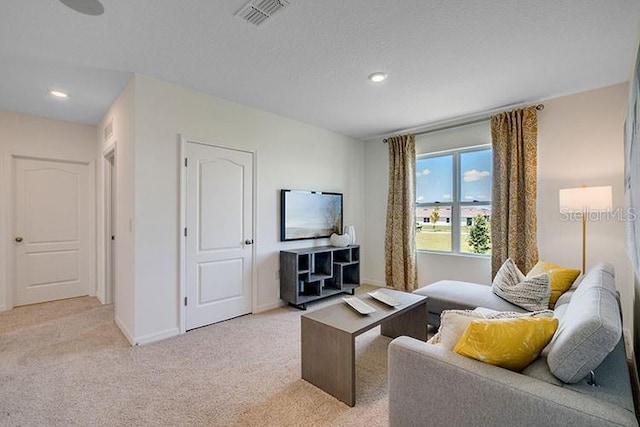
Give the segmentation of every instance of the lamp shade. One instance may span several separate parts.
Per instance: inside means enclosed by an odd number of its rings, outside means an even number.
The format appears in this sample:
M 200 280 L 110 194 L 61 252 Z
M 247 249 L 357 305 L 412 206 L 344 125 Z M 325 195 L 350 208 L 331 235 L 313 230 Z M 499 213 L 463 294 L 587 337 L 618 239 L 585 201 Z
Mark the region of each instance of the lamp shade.
M 559 189 L 559 205 L 561 210 L 573 212 L 587 212 L 608 211 L 612 209 L 612 186 L 599 186 L 597 187 L 583 187 L 564 189 Z

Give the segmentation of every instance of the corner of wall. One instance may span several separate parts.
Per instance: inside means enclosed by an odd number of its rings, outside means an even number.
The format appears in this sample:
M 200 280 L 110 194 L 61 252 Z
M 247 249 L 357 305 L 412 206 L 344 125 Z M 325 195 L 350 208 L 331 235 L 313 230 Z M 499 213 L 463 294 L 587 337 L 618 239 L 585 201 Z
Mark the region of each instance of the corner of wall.
M 98 126 L 97 135 L 97 155 L 100 166 L 97 173 L 99 196 L 97 203 L 98 233 L 97 243 L 100 256 L 104 258 L 104 233 L 100 231 L 105 228 L 104 203 L 104 150 L 112 144 L 116 143 L 116 236 L 117 248 L 115 285 L 116 289 L 115 312 L 116 323 L 131 344 L 135 346 L 135 320 L 134 309 L 135 305 L 134 268 L 134 241 L 129 225 L 133 220 L 133 204 L 134 192 L 133 165 L 135 129 L 135 74 L 125 86 L 122 91 L 110 107 Z M 105 125 L 111 121 L 113 128 L 111 137 L 105 142 L 103 130 Z M 98 273 L 104 284 L 104 268 Z M 99 259 L 99 266 L 103 265 L 103 261 Z
M 286 305 L 286 303 L 282 300 L 280 300 L 276 301 L 276 302 L 259 306 L 253 311 L 253 315 L 254 314 L 265 312 L 274 309 L 287 306 Z
M 137 345 L 132 333 L 129 330 L 126 325 L 122 322 L 118 316 L 115 316 L 114 320 L 116 324 L 119 328 L 129 343 L 133 346 Z

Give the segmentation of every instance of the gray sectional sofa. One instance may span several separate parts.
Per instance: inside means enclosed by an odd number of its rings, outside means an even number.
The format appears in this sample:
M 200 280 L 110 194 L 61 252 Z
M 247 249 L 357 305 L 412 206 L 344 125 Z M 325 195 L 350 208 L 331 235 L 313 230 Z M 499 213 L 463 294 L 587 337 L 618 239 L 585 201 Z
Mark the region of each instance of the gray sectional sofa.
M 554 309 L 554 315 L 559 321 L 559 326 L 552 340 L 539 358 L 519 373 L 464 357 L 444 348 L 407 337 L 400 337 L 392 341 L 389 347 L 389 419 L 392 426 L 638 426 L 621 328 L 620 305 L 614 282 L 613 268 L 607 264 L 599 264 L 587 273 L 581 281 L 560 297 Z M 471 309 L 482 307 L 503 311 L 526 311 L 494 295 L 489 286 L 461 282 L 443 281 L 415 291 L 429 298 L 427 302 L 429 324 L 438 325 L 440 312 L 445 309 Z

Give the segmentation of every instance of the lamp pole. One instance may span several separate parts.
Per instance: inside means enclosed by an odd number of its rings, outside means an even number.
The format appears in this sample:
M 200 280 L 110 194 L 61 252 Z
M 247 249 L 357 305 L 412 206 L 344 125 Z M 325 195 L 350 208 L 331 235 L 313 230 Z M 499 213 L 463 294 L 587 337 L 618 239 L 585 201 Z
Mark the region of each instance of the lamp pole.
M 586 219 L 587 211 L 586 206 L 584 209 L 583 207 L 582 224 L 582 272 L 584 275 L 586 271 L 585 266 L 586 268 Z
M 592 212 L 606 212 L 611 210 L 612 206 L 612 186 L 584 187 L 560 189 L 559 194 L 559 202 L 561 210 L 565 209 L 576 214 L 582 212 L 582 273 L 586 274 L 586 228 L 587 216 Z

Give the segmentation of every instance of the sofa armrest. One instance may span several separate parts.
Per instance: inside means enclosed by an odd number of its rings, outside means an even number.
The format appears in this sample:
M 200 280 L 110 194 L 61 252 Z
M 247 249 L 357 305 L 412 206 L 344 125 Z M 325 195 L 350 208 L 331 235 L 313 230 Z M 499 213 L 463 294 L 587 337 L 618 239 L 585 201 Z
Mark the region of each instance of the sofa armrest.
M 389 416 L 390 426 L 477 426 L 481 425 L 504 426 L 574 425 L 587 426 L 638 426 L 634 414 L 616 405 L 517 373 L 461 356 L 446 349 L 407 337 L 398 337 L 389 344 L 388 374 L 389 378 Z

